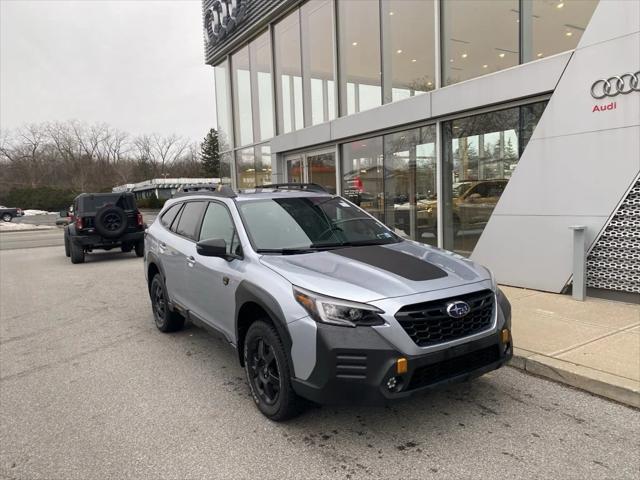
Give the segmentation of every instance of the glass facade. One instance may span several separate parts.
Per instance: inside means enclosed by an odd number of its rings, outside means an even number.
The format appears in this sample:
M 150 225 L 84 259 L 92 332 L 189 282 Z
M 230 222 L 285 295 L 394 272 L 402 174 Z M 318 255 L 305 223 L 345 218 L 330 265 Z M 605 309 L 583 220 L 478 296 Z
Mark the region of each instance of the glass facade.
M 341 85 L 343 103 L 342 110 L 348 114 L 352 114 L 382 105 L 382 79 L 380 45 L 380 5 L 378 0 L 359 0 L 338 2 L 340 55 Z
M 333 1 L 329 0 L 310 0 L 302 6 L 300 12 L 301 16 L 302 50 L 304 88 L 308 93 L 309 103 L 307 107 L 309 111 L 307 125 L 316 125 L 336 118 L 334 67 Z
M 390 134 L 384 136 L 385 206 L 385 223 L 398 233 L 431 245 L 437 245 L 437 174 L 436 145 L 436 127 L 432 125 Z
M 435 89 L 436 79 L 435 50 L 435 0 L 382 0 L 382 19 L 385 31 L 388 31 L 389 41 L 383 42 L 385 65 L 385 76 L 392 80 L 385 83 L 384 92 L 384 102 L 387 103 L 423 93 Z
M 559 0 L 546 2 L 544 1 L 524 2 L 522 19 L 523 47 L 523 61 L 531 61 L 565 51 L 576 47 L 599 0 Z
M 271 50 L 269 32 L 267 31 L 249 44 L 249 48 L 251 72 L 251 82 L 255 86 L 252 92 L 253 102 L 257 111 L 255 116 L 257 121 L 254 121 L 256 141 L 263 141 L 269 139 L 274 136 L 274 123 L 273 100 L 271 57 Z
M 250 147 L 236 151 L 236 164 L 237 188 L 242 189 L 253 188 L 256 184 L 256 169 L 254 147 Z
M 235 53 L 231 58 L 233 89 L 233 99 L 236 141 L 239 146 L 253 143 L 253 125 L 252 102 L 251 98 L 252 94 L 251 76 L 249 56 L 249 48 L 246 47 Z
M 382 137 L 374 137 L 342 145 L 342 192 L 343 196 L 366 210 L 380 220 L 384 222 L 384 154 Z
M 475 246 L 512 174 L 525 147 L 546 106 L 546 101 L 522 107 L 517 107 L 454 120 L 442 123 L 443 153 L 443 178 L 442 193 L 443 197 L 444 247 L 464 255 L 469 255 Z
M 228 62 L 225 61 L 214 67 L 214 82 L 216 107 L 217 127 L 219 138 L 220 151 L 225 151 L 231 149 L 233 145 L 233 141 L 231 121 L 231 109 L 230 92 L 228 79 L 229 77 Z
M 300 10 L 296 10 L 274 26 L 275 69 L 277 94 L 278 132 L 281 134 L 304 128 L 303 108 L 302 68 L 301 57 L 300 28 Z
M 442 2 L 442 47 L 443 51 L 442 66 L 442 75 L 443 85 L 449 85 L 519 64 L 519 0 L 457 0 L 450 2 Z

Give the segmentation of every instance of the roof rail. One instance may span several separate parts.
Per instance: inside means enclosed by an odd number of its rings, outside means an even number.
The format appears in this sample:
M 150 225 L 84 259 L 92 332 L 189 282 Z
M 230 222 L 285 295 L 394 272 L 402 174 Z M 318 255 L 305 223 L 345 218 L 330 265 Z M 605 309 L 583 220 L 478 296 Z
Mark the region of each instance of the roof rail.
M 208 195 L 220 197 L 234 198 L 238 195 L 227 185 L 206 184 L 196 184 L 194 185 L 186 185 L 180 188 L 172 197 L 175 198 L 187 196 L 196 194 L 201 195 Z
M 314 192 L 325 193 L 329 193 L 324 187 L 318 184 L 314 183 L 279 183 L 275 184 L 257 185 L 254 190 L 257 192 L 262 189 L 289 190 L 297 190 Z

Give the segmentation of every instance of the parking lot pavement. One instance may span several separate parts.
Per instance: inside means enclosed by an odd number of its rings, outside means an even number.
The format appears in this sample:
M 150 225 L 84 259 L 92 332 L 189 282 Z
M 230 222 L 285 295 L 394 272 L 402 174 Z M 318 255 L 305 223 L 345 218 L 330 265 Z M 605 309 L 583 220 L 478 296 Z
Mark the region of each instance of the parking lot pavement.
M 277 425 L 261 416 L 250 400 L 248 388 L 232 348 L 194 326 L 171 336 L 159 333 L 154 327 L 144 280 L 142 260 L 132 255 L 101 253 L 89 255 L 85 264 L 71 265 L 60 247 L 0 251 L 0 477 L 13 479 L 160 478 L 190 479 L 197 478 L 251 479 L 256 478 L 564 478 L 637 478 L 640 470 L 640 414 L 635 410 L 506 367 L 476 380 L 385 408 L 311 408 L 299 418 Z

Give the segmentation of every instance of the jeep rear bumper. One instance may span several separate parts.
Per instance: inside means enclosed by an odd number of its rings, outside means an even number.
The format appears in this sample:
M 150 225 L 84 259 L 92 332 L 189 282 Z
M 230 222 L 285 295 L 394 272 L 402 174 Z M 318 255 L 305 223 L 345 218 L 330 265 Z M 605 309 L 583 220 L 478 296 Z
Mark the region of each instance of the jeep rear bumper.
M 510 321 L 501 315 L 497 330 L 489 335 L 470 342 L 417 356 L 409 356 L 401 353 L 370 327 L 349 328 L 318 324 L 316 342 L 316 367 L 307 380 L 292 379 L 293 388 L 299 395 L 320 404 L 345 404 L 378 405 L 450 384 L 474 378 L 501 367 L 512 357 L 513 348 L 511 338 L 504 344 L 499 333 L 505 328 L 510 330 Z M 407 373 L 397 374 L 396 363 L 399 358 L 407 359 Z M 388 388 L 390 379 L 397 385 L 393 388 Z
M 143 230 L 138 232 L 131 232 L 123 234 L 123 235 L 113 239 L 109 239 L 97 234 L 79 235 L 71 235 L 70 238 L 75 244 L 86 248 L 93 248 L 116 247 L 126 243 L 134 244 L 137 242 L 144 240 L 144 234 Z

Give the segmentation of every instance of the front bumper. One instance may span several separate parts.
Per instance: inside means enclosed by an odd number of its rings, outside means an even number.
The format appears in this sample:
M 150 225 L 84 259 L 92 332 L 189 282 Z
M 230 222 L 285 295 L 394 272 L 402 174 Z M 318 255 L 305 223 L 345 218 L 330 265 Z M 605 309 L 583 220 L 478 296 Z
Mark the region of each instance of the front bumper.
M 510 308 L 501 307 L 496 330 L 478 339 L 421 355 L 408 356 L 395 348 L 372 328 L 365 327 L 349 328 L 318 324 L 316 339 L 316 366 L 307 380 L 292 379 L 294 390 L 303 397 L 321 404 L 345 404 L 378 405 L 450 384 L 474 378 L 501 367 L 512 357 L 513 350 L 511 336 L 505 344 L 501 336 L 501 330 L 510 328 Z M 408 368 L 405 374 L 396 374 L 396 363 L 399 358 L 407 359 Z M 395 377 L 397 386 L 390 390 L 387 386 L 388 380 Z
M 137 232 L 130 232 L 114 239 L 105 238 L 98 234 L 76 235 L 71 235 L 70 238 L 75 244 L 87 248 L 96 248 L 113 247 L 121 245 L 124 243 L 134 243 L 144 240 L 144 231 L 139 231 Z

